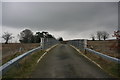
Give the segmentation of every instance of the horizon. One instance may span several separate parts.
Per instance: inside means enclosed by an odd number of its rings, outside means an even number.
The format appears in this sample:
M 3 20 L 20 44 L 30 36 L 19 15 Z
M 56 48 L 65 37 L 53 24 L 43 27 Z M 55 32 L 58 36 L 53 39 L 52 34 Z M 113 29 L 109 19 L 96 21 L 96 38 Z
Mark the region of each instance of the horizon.
M 95 34 L 96 31 L 105 31 L 109 33 L 110 34 L 110 38 L 108 39 L 115 39 L 112 36 L 117 29 L 118 22 L 117 17 L 118 19 L 118 6 L 117 2 L 76 2 L 72 3 L 66 2 L 2 2 L 2 32 L 0 35 L 1 37 L 3 33 L 6 32 L 12 33 L 15 38 L 14 37 L 13 42 L 18 42 L 18 40 L 17 36 L 21 31 L 25 29 L 29 29 L 33 31 L 33 33 L 37 32 L 38 31 L 46 31 L 56 37 L 54 38 L 63 37 L 64 40 L 79 39 L 90 39 L 90 34 Z

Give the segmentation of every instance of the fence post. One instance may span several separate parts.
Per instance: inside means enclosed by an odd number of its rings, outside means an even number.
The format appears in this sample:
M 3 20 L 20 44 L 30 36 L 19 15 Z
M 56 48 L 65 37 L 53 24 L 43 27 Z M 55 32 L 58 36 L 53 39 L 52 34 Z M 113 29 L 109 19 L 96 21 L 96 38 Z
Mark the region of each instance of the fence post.
M 83 45 L 84 48 L 84 53 L 86 54 L 87 43 L 87 39 L 84 39 L 84 44 L 83 42 L 84 46 Z
M 84 39 L 84 48 L 87 48 L 87 39 Z
M 43 51 L 44 48 L 44 38 L 41 38 L 41 39 L 40 45 Z

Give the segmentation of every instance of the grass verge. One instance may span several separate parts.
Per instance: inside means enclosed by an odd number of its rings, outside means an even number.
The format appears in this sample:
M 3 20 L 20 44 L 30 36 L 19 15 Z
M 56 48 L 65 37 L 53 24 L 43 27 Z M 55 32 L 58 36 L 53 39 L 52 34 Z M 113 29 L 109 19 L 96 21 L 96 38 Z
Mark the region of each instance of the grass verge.
M 94 61 L 101 66 L 103 70 L 111 75 L 116 78 L 120 78 L 120 71 L 119 73 L 120 69 L 120 64 L 109 61 L 102 58 L 96 55 L 86 51 L 86 54 L 85 55 L 89 58 Z
M 30 75 L 35 68 L 37 64 L 36 63 L 39 58 L 45 51 L 38 51 L 40 52 L 33 53 L 30 55 L 21 60 L 21 61 L 10 69 L 7 73 L 2 76 L 3 79 L 8 78 L 29 78 L 30 76 Z
M 2 65 L 16 57 L 22 54 L 23 53 L 17 52 L 15 54 L 5 57 L 7 58 L 2 59 Z

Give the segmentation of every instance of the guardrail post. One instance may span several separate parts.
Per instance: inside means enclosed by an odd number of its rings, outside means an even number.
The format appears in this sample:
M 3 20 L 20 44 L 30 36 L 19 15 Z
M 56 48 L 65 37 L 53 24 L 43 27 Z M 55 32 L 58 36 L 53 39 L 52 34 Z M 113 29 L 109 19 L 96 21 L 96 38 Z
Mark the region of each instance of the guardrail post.
M 44 48 L 44 38 L 41 38 L 41 40 L 40 44 L 42 51 Z
M 88 40 L 84 39 L 84 44 L 83 42 L 84 46 L 83 44 L 84 50 L 85 55 L 86 54 L 87 42 L 87 41 Z

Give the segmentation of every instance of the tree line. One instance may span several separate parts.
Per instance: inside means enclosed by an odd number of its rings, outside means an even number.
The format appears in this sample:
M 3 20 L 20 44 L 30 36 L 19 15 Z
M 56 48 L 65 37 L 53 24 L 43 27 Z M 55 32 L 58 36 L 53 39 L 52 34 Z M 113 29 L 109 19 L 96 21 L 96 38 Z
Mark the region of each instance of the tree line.
M 33 32 L 31 30 L 27 29 L 26 29 L 22 31 L 21 31 L 19 35 L 18 34 L 20 43 L 40 43 L 41 42 L 41 38 L 54 38 L 55 40 L 55 37 L 49 33 L 44 31 L 40 32 L 36 32 L 34 35 Z M 98 39 L 99 40 L 105 40 L 109 38 L 109 33 L 105 31 L 98 31 L 94 34 L 90 34 L 90 38 L 94 41 Z M 2 37 L 5 41 L 5 44 L 7 44 L 9 40 L 10 40 L 15 37 L 12 36 L 12 33 L 4 32 L 4 35 L 3 33 Z M 120 34 L 119 36 L 120 31 L 116 31 L 118 32 L 114 32 L 114 36 L 112 37 L 116 37 L 117 40 L 119 38 L 120 40 Z M 63 41 L 63 39 L 64 38 L 60 37 L 59 36 L 58 41 Z
M 41 42 L 41 38 L 56 38 L 54 36 L 49 33 L 44 31 L 40 32 L 36 32 L 35 35 L 34 35 L 32 31 L 28 29 L 24 29 L 26 30 L 21 31 L 19 35 L 18 33 L 20 43 L 40 43 Z M 4 35 L 3 33 L 2 38 L 5 40 L 5 44 L 7 44 L 9 40 L 10 40 L 15 37 L 12 36 L 12 33 L 4 32 Z
M 105 31 L 98 31 L 94 34 L 92 34 L 91 33 L 90 38 L 92 38 L 93 41 L 97 39 L 100 40 L 105 40 L 109 38 L 109 33 Z

